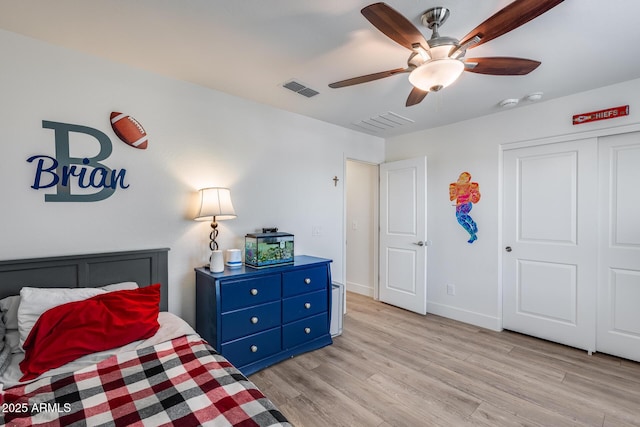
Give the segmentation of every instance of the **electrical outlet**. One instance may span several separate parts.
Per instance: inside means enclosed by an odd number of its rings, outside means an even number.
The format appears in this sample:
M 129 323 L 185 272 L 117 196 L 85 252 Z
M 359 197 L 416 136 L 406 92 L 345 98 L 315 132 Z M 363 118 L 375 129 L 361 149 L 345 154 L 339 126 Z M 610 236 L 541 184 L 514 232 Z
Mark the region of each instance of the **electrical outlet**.
M 323 233 L 322 227 L 320 226 L 313 226 L 312 229 L 312 236 L 321 236 Z
M 455 296 L 456 294 L 455 285 L 453 284 L 447 284 L 447 294 L 450 295 Z

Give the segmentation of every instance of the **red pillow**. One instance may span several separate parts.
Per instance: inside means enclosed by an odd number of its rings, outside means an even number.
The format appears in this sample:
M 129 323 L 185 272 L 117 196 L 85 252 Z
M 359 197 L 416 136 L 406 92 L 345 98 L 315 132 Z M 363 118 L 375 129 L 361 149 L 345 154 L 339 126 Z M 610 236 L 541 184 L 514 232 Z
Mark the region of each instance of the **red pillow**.
M 38 319 L 24 343 L 25 357 L 19 366 L 24 374 L 20 381 L 33 379 L 50 369 L 59 367 L 82 356 L 92 353 L 122 346 L 134 341 L 151 337 L 156 333 L 159 327 L 158 319 L 160 296 L 160 284 L 129 290 L 116 291 L 98 295 L 85 300 L 72 302 L 57 306 L 43 313 Z

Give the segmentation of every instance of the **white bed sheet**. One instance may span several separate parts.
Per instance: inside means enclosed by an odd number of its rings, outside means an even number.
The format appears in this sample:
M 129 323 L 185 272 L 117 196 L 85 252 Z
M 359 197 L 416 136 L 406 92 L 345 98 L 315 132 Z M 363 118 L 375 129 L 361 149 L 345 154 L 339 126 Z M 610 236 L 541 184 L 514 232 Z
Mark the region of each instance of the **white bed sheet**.
M 135 341 L 124 346 L 84 356 L 60 367 L 48 371 L 37 378 L 23 383 L 31 382 L 40 378 L 47 377 L 68 372 L 72 372 L 97 363 L 113 355 L 154 345 L 186 335 L 197 335 L 195 331 L 183 320 L 174 314 L 167 312 L 160 312 L 158 318 L 160 327 L 156 334 L 148 339 Z M 0 377 L 0 382 L 5 390 L 20 383 L 19 379 L 23 376 L 18 364 L 25 358 L 22 352 L 11 355 L 10 365 Z

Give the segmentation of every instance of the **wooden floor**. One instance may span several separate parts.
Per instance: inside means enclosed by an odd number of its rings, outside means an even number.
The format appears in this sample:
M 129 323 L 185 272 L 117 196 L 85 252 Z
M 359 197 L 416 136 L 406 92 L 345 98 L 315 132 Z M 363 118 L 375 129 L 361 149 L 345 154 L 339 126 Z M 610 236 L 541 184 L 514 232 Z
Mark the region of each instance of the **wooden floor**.
M 344 317 L 344 331 L 331 346 L 290 359 L 252 375 L 250 379 L 272 400 L 294 425 L 299 427 L 370 426 L 545 426 L 640 426 L 640 364 L 602 354 L 588 356 L 586 352 L 511 332 L 494 332 L 433 315 L 420 316 L 350 292 L 347 297 L 348 314 Z

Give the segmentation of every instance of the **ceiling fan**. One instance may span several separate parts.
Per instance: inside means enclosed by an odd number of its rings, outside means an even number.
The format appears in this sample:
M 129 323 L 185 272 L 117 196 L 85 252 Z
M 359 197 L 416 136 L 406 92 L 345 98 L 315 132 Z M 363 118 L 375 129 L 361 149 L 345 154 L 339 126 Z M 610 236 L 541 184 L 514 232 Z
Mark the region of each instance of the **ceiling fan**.
M 421 18 L 422 24 L 432 30 L 432 37 L 427 41 L 418 29 L 405 17 L 385 3 L 375 3 L 365 7 L 361 11 L 365 18 L 379 30 L 394 41 L 412 51 L 408 59 L 406 68 L 398 68 L 348 79 L 329 84 L 330 88 L 339 88 L 368 82 L 404 73 L 409 73 L 409 81 L 414 86 L 406 101 L 406 107 L 420 103 L 429 92 L 436 92 L 451 84 L 465 71 L 493 75 L 525 75 L 537 68 L 541 62 L 522 58 L 503 57 L 464 58 L 466 51 L 487 42 L 511 31 L 546 12 L 564 0 L 515 0 L 483 22 L 469 33 L 461 40 L 439 35 L 438 30 L 447 19 L 450 13 L 448 9 L 443 7 L 436 7 L 426 10 Z

